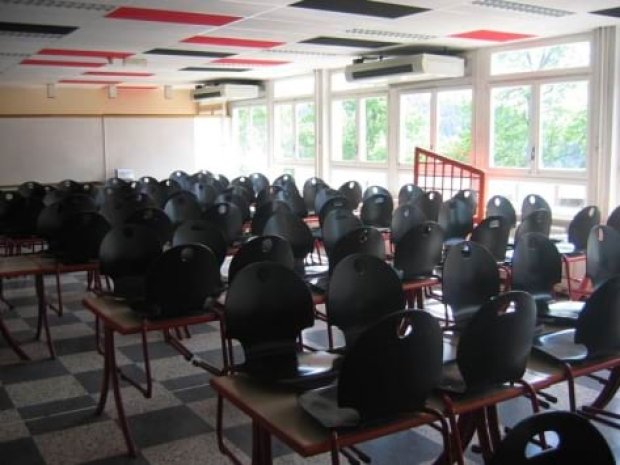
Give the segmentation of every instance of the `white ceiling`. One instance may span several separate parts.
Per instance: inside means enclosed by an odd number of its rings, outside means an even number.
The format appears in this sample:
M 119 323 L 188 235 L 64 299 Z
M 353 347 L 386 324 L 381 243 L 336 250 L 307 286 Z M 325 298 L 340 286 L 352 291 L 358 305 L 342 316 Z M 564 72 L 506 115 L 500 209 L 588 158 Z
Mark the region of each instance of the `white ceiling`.
M 563 10 L 566 14 L 556 17 L 480 5 L 472 0 L 379 0 L 368 3 L 378 12 L 395 5 L 424 8 L 429 10 L 393 19 L 373 16 L 290 6 L 295 0 L 73 0 L 0 0 L 0 85 L 40 85 L 48 83 L 77 86 L 107 85 L 110 81 L 125 85 L 161 85 L 192 86 L 201 81 L 226 78 L 243 79 L 263 79 L 296 74 L 314 69 L 343 66 L 356 57 L 382 48 L 301 43 L 317 37 L 393 42 L 404 45 L 434 46 L 467 49 L 496 45 L 502 42 L 451 36 L 481 30 L 528 35 L 540 38 L 588 31 L 600 26 L 617 25 L 620 18 L 591 12 L 620 7 L 620 0 L 525 0 L 520 4 Z M 153 48 L 231 54 L 227 59 L 242 60 L 241 64 L 218 63 L 218 57 L 169 55 L 145 53 Z M 236 44 L 220 45 L 182 42 L 194 36 L 273 42 L 246 47 Z M 22 24 L 72 27 L 77 29 L 65 34 L 27 34 L 19 32 Z M 127 8 L 139 8 L 138 13 L 154 16 L 151 20 L 108 18 Z M 306 0 L 335 9 L 339 5 L 359 7 L 365 0 Z M 230 16 L 223 25 L 205 25 L 205 17 L 187 16 L 193 14 Z M 65 81 L 95 80 L 95 84 L 61 83 Z M 213 68 L 217 70 L 181 71 L 186 67 Z M 128 59 L 114 58 L 115 54 L 124 54 Z M 68 66 L 78 61 L 80 66 Z

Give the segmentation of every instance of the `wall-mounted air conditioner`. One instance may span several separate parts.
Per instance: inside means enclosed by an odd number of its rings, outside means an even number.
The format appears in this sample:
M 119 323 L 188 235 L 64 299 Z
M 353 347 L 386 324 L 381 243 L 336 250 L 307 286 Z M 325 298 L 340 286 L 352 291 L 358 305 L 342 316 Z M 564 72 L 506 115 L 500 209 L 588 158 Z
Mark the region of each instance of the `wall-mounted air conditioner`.
M 345 76 L 347 81 L 397 76 L 409 76 L 413 79 L 419 80 L 424 79 L 435 79 L 456 77 L 460 77 L 464 76 L 465 66 L 464 58 L 448 55 L 418 54 L 405 57 L 392 58 L 366 62 L 355 63 L 345 67 Z
M 221 84 L 217 85 L 206 85 L 195 89 L 192 93 L 194 101 L 204 102 L 206 101 L 211 102 L 237 100 L 258 98 L 260 93 L 260 88 L 258 85 L 248 84 Z

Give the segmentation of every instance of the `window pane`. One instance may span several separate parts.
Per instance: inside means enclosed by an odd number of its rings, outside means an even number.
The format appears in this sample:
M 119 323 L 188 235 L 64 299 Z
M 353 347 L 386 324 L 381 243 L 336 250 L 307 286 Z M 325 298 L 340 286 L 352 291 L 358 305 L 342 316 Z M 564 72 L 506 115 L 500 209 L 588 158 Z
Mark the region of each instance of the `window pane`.
M 365 111 L 365 141 L 366 145 L 365 158 L 367 161 L 378 162 L 385 162 L 387 159 L 387 97 L 371 97 L 362 99 L 362 103 Z
M 305 102 L 296 104 L 297 140 L 298 138 L 298 157 L 301 159 L 314 159 L 315 155 L 315 107 L 313 103 L 309 102 Z
M 527 86 L 517 86 L 513 87 L 492 88 L 491 99 L 492 116 L 491 129 L 491 163 L 493 167 L 524 168 L 529 167 L 529 133 L 531 88 Z
M 248 141 L 249 134 L 250 116 L 249 108 L 245 107 L 233 109 L 232 119 L 233 127 L 233 137 L 240 152 L 245 152 L 249 146 Z
M 400 141 L 399 145 L 400 149 L 399 161 L 402 163 L 411 163 L 413 159 L 415 147 L 417 146 L 430 149 L 430 143 L 431 93 L 414 93 L 401 95 L 400 100 Z
M 280 104 L 275 105 L 274 126 L 274 136 L 275 154 L 277 158 L 294 158 L 295 152 L 293 125 L 293 109 L 292 104 Z
M 471 150 L 472 136 L 471 132 L 472 110 L 472 91 L 468 89 L 466 90 L 446 91 L 438 93 L 437 100 L 437 149 L 438 153 L 448 156 L 460 161 L 469 161 Z
M 525 72 L 583 67 L 589 66 L 590 62 L 590 42 L 585 41 L 551 46 L 547 46 L 493 53 L 491 61 L 491 74 L 496 75 Z
M 332 111 L 332 129 L 331 133 L 332 139 L 332 158 L 335 160 L 355 160 L 357 157 L 357 125 L 356 120 L 357 102 L 354 98 L 353 99 L 337 100 L 333 102 Z
M 255 148 L 255 152 L 263 154 L 267 153 L 267 112 L 265 104 L 251 107 L 252 130 L 251 143 Z
M 540 118 L 541 130 L 540 134 L 541 140 L 540 146 L 541 150 L 540 167 L 554 169 L 577 169 L 582 170 L 586 168 L 588 120 L 588 84 L 586 80 L 576 82 L 568 82 L 541 85 L 541 114 Z

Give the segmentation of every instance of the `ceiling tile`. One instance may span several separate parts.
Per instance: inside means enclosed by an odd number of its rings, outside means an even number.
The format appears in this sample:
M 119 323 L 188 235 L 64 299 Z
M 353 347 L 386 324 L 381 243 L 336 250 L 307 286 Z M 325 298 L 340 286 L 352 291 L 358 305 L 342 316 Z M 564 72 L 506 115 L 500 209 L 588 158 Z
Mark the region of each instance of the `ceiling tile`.
M 457 34 L 452 34 L 451 37 L 469 39 L 497 42 L 504 42 L 535 37 L 533 34 L 525 34 L 488 30 L 476 30 Z
M 107 51 L 97 50 L 87 50 L 65 49 L 45 48 L 38 51 L 37 55 L 67 56 L 86 57 L 93 57 L 109 59 L 116 58 L 124 59 L 134 54 L 130 52 Z
M 327 45 L 345 47 L 368 48 L 378 48 L 391 46 L 400 44 L 397 42 L 391 42 L 377 41 L 358 39 L 338 37 L 328 37 L 322 36 L 301 41 L 301 43 L 320 45 Z
M 128 7 L 121 7 L 106 15 L 107 18 L 116 19 L 146 21 L 193 25 L 216 26 L 220 26 L 240 19 L 239 17 L 223 15 L 190 12 L 170 10 Z
M 285 42 L 279 42 L 263 40 L 250 40 L 241 38 L 227 37 L 203 36 L 195 36 L 183 40 L 182 42 L 187 43 L 206 45 L 223 46 L 228 46 L 248 48 L 271 48 L 282 44 Z
M 191 67 L 186 67 L 181 69 L 180 71 L 204 72 L 241 72 L 248 71 L 250 68 L 235 68 L 229 67 L 225 68 L 209 67 L 189 66 Z
M 428 9 L 392 3 L 371 1 L 367 0 L 304 0 L 291 4 L 290 7 L 294 7 L 336 12 L 378 17 L 387 18 L 397 18 L 426 11 Z
M 616 18 L 620 18 L 620 7 L 614 7 L 616 8 L 612 8 L 594 11 L 590 12 L 593 14 L 608 16 L 614 17 Z
M 61 36 L 69 34 L 78 28 L 74 26 L 65 26 L 42 24 L 21 23 L 13 22 L 0 22 L 0 33 L 5 34 L 19 34 L 43 36 Z
M 184 57 L 207 58 L 219 58 L 228 57 L 234 55 L 231 53 L 220 52 L 210 51 L 201 51 L 189 50 L 171 49 L 157 48 L 144 52 L 145 54 L 158 55 L 175 56 Z
M 259 59 L 243 58 L 221 58 L 223 59 L 214 60 L 213 63 L 236 65 L 269 66 L 280 65 L 289 63 L 288 61 L 278 60 Z
M 21 65 L 51 66 L 58 67 L 83 67 L 81 68 L 99 67 L 104 66 L 104 63 L 96 62 L 71 61 L 63 60 L 55 60 L 33 59 L 26 59 L 21 61 Z

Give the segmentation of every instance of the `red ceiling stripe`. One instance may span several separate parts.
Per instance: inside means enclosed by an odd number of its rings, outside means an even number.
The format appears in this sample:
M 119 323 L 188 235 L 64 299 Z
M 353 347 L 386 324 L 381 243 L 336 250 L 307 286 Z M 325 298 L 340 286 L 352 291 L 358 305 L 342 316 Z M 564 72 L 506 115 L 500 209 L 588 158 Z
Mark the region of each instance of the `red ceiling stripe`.
M 284 42 L 245 39 L 226 37 L 200 36 L 193 36 L 182 41 L 182 42 L 196 44 L 226 46 L 243 47 L 254 48 L 272 48 L 284 44 Z
M 104 66 L 105 63 L 85 62 L 75 61 L 53 60 L 27 59 L 23 59 L 20 64 L 27 65 L 53 66 L 64 67 L 83 67 L 87 68 L 92 67 L 99 67 Z
M 131 77 L 145 77 L 154 76 L 154 73 L 142 72 L 131 72 L 99 71 L 88 71 L 81 74 L 87 75 L 98 76 L 108 76 Z
M 112 58 L 117 58 L 124 59 L 134 54 L 127 52 L 107 51 L 78 50 L 68 49 L 58 49 L 46 48 L 41 50 L 36 54 L 41 55 L 68 56 L 93 57 L 109 59 Z
M 89 84 L 112 85 L 119 84 L 123 81 L 115 81 L 93 80 L 71 79 L 62 79 L 58 81 L 60 82 L 58 83 L 84 84 Z
M 240 17 L 214 14 L 193 13 L 180 11 L 127 7 L 121 7 L 106 15 L 107 18 L 171 23 L 212 26 L 221 26 L 241 19 Z
M 228 64 L 251 65 L 267 66 L 272 65 L 278 65 L 290 63 L 288 61 L 274 60 L 253 59 L 231 58 L 223 58 L 214 61 L 211 63 Z
M 536 37 L 535 35 L 527 34 L 514 33 L 490 30 L 476 30 L 463 33 L 450 35 L 450 37 L 459 38 L 463 38 L 499 42 L 503 42 L 522 39 Z

